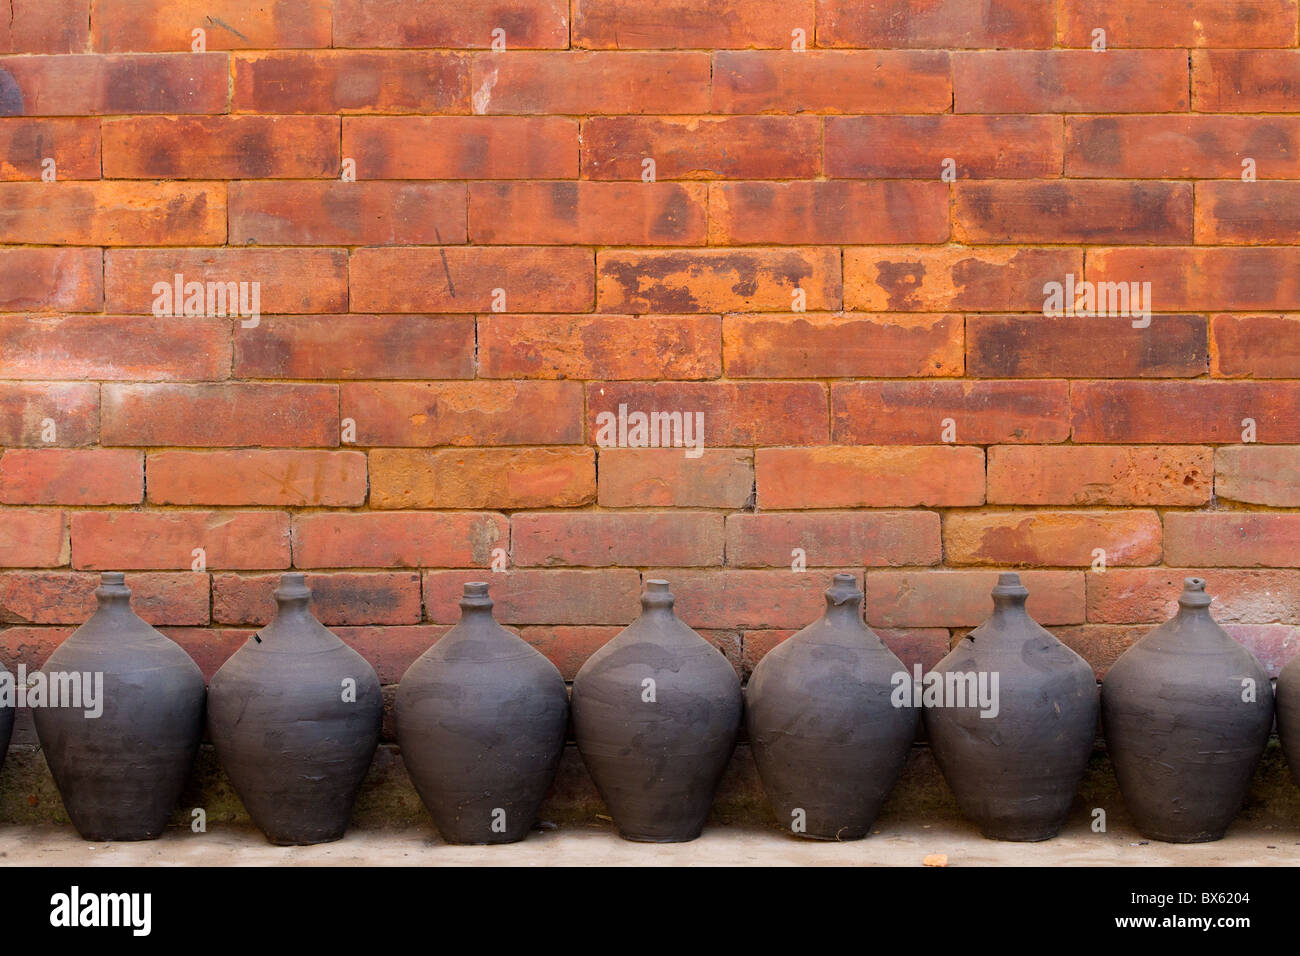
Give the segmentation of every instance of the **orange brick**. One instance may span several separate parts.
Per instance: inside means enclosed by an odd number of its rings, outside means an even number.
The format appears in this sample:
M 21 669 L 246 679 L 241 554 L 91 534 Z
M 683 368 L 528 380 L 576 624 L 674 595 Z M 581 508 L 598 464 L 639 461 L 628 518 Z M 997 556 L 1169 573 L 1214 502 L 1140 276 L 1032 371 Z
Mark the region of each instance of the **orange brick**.
M 82 624 L 98 608 L 94 592 L 100 583 L 99 574 L 62 571 L 11 571 L 0 573 L 0 621 L 36 624 Z M 206 625 L 209 621 L 209 575 L 186 572 L 172 573 L 128 573 L 124 578 L 131 591 L 130 604 L 132 610 L 152 626 Z
M 698 459 L 687 459 L 676 449 L 603 448 L 599 450 L 598 504 L 602 507 L 678 507 L 738 509 L 746 507 L 753 493 L 754 473 L 752 452 L 738 449 L 706 448 Z
M 579 126 L 576 120 L 561 117 L 399 116 L 395 117 L 345 117 L 342 122 L 342 155 L 355 160 L 358 179 L 459 179 L 572 178 L 577 175 L 579 154 Z
M 727 516 L 727 564 L 734 567 L 791 567 L 795 559 L 794 551 L 800 549 L 805 567 L 932 565 L 939 563 L 941 556 L 939 515 L 928 511 L 872 512 L 845 512 L 732 514 Z
M 665 0 L 649 5 L 639 0 L 572 0 L 572 46 L 589 49 L 640 49 L 786 47 L 790 46 L 792 29 L 804 29 L 811 46 L 814 27 L 814 0 Z
M 200 505 L 355 506 L 365 503 L 367 488 L 365 454 L 354 451 L 272 450 L 238 450 L 220 451 L 161 451 L 148 454 L 148 499 L 153 504 Z
M 69 553 L 68 520 L 66 512 L 55 510 L 0 510 L 0 567 L 25 568 L 57 567 L 68 563 Z
M 1300 177 L 1300 117 L 1222 116 L 1188 114 L 1065 118 L 1065 170 L 1067 176 L 1138 179 L 1239 178 L 1243 172 L 1242 159 L 1249 157 L 1256 161 L 1256 175 L 1261 179 L 1284 179 Z
M 10 0 L 7 15 L 0 24 L 0 52 L 56 54 L 85 50 L 89 42 L 90 0 Z
M 703 184 L 572 182 L 490 182 L 469 185 L 469 230 L 472 243 L 490 244 L 679 245 L 705 244 L 707 191 Z
M 1175 566 L 1202 565 L 1217 567 L 1300 567 L 1300 554 L 1295 545 L 1300 538 L 1300 514 L 1279 514 L 1235 512 L 1200 513 L 1170 512 L 1164 516 L 1165 544 L 1168 564 Z
M 948 440 L 944 430 L 952 427 L 952 442 L 967 444 L 1064 442 L 1069 436 L 1069 386 L 1066 382 L 959 381 L 920 381 L 916 382 L 860 382 L 832 384 L 831 392 L 832 441 L 839 444 L 937 444 Z
M 788 179 L 816 177 L 820 168 L 821 122 L 815 117 L 746 116 L 726 117 L 662 117 L 612 116 L 586 119 L 582 124 L 582 176 L 594 180 L 641 180 L 647 159 L 653 160 L 656 179 Z
M 26 449 L 9 448 L 0 455 L 0 504 L 57 505 L 132 505 L 142 502 L 144 484 L 143 455 L 140 451 L 119 449 L 68 449 L 48 448 Z
M 92 118 L 66 118 L 33 119 L 14 117 L 0 119 L 0 181 L 37 181 L 42 179 L 48 161 L 54 161 L 54 171 L 59 180 L 99 180 L 101 172 L 99 121 Z
M 237 650 L 244 645 L 255 632 L 254 629 L 173 627 L 160 628 L 161 632 L 187 652 L 199 667 L 206 683 L 210 683 L 212 677 Z
M 1300 443 L 1300 383 L 1208 382 L 1113 382 L 1073 382 L 1071 394 L 1073 441 L 1077 442 L 1164 443 L 1241 443 L 1246 419 L 1254 420 L 1257 441 L 1265 443 Z
M 943 113 L 950 108 L 952 100 L 949 54 L 944 51 L 809 50 L 800 52 L 742 51 L 713 54 L 712 111 L 721 113 L 804 112 L 835 113 Z
M 959 179 L 1014 179 L 1058 176 L 1063 169 L 1060 118 L 1048 116 L 947 115 L 923 116 L 866 116 L 828 117 L 825 122 L 825 167 L 827 176 L 843 178 L 905 178 L 938 179 L 948 158 L 955 164 L 954 175 Z
M 586 660 L 623 629 L 619 626 L 558 625 L 552 626 L 536 625 L 520 628 L 520 637 L 545 656 L 558 668 L 566 681 L 572 681 Z
M 1154 0 L 1131 0 L 1119 5 L 1102 0 L 1063 0 L 1058 30 L 1062 46 L 1090 47 L 1094 28 L 1105 29 L 1107 47 L 1230 47 L 1237 48 L 1294 46 L 1296 39 L 1297 15 L 1296 0 L 1256 0 L 1227 4 L 1212 0 L 1183 0 L 1175 4 Z
M 1215 598 L 1210 611 L 1216 620 L 1226 624 L 1253 623 L 1300 623 L 1300 570 L 1255 570 L 1135 568 L 1131 569 L 1110 569 L 1105 572 L 1086 572 L 1088 622 L 1119 624 L 1164 623 L 1178 610 L 1177 600 L 1187 576 L 1197 576 L 1207 580 L 1207 591 Z
M 27 311 L 97 312 L 103 308 L 103 252 L 99 249 L 43 248 L 30 247 L 0 248 L 0 310 Z
M 558 507 L 575 506 L 591 502 L 595 496 L 595 459 L 591 448 L 478 448 L 470 449 L 376 449 L 369 454 L 371 508 L 382 509 L 425 508 L 429 507 L 480 509 Z
M 1014 47 L 1049 47 L 1053 45 L 1055 14 L 1053 5 L 1035 0 L 882 0 L 868 4 L 847 0 L 817 0 L 817 41 L 826 46 L 957 48 Z
M 961 375 L 963 368 L 963 319 L 962 315 L 892 314 L 881 315 L 800 313 L 784 315 L 726 315 L 723 320 L 723 352 L 728 376 L 766 378 L 913 377 Z
M 242 182 L 229 184 L 229 241 L 231 245 L 392 245 L 458 243 L 466 242 L 466 190 L 462 184 L 440 183 L 304 181 L 296 182 Z
M 1191 52 L 1191 93 L 1192 109 L 1199 112 L 1276 113 L 1294 112 L 1294 105 L 1300 92 L 1300 50 L 1200 50 Z
M 331 29 L 330 0 L 299 0 L 291 4 L 277 2 L 251 5 L 241 0 L 94 0 L 92 43 L 95 50 L 114 52 L 162 52 L 189 49 L 194 28 L 204 29 L 206 48 L 210 50 L 330 47 Z
M 1240 245 L 1293 244 L 1300 236 L 1300 182 L 1275 182 L 1206 182 L 1196 184 L 1196 220 L 1195 239 L 1196 243 Z
M 709 243 L 715 245 L 776 244 L 907 243 L 940 243 L 949 237 L 949 190 L 945 183 L 894 181 L 876 182 L 814 181 L 779 183 L 752 182 L 711 184 L 709 188 Z
M 793 573 L 789 570 L 674 570 L 646 572 L 646 578 L 664 578 L 668 581 L 676 599 L 675 610 L 679 617 L 693 628 L 800 628 L 818 619 L 825 611 L 826 576 L 821 574 Z
M 1257 378 L 1300 378 L 1300 315 L 1238 315 L 1225 314 L 1212 316 L 1210 330 L 1211 371 L 1215 376 Z
M 232 112 L 287 113 L 469 113 L 470 59 L 463 54 L 427 51 L 389 51 L 313 50 L 307 51 L 242 53 L 231 56 L 233 77 L 231 107 Z
M 454 6 L 441 4 L 412 4 L 407 0 L 334 0 L 333 46 L 341 47 L 382 48 L 428 47 L 485 49 L 493 42 L 493 30 L 505 30 L 505 41 L 509 49 L 564 48 L 569 44 L 568 0 L 460 0 Z
M 724 518 L 720 513 L 677 511 L 659 513 L 518 513 L 511 516 L 511 561 L 515 566 L 578 567 L 645 566 L 695 567 L 723 564 Z
M 347 644 L 363 656 L 375 669 L 381 685 L 396 685 L 412 663 L 451 629 L 447 626 L 425 625 L 390 625 L 386 626 L 336 626 L 333 630 Z
M 226 112 L 228 97 L 228 55 L 220 52 L 196 54 L 187 52 L 125 55 L 72 54 L 55 56 L 0 57 L 0 76 L 8 77 L 0 104 L 0 115 L 37 116 L 67 116 L 145 114 L 212 114 Z
M 1207 504 L 1215 482 L 1215 465 L 1212 448 L 1175 446 L 1003 446 L 989 447 L 987 467 L 988 499 L 990 504 L 1059 505 L 1149 505 L 1190 506 Z
M 1219 498 L 1274 507 L 1300 507 L 1300 448 L 1289 446 L 1238 445 L 1218 448 L 1214 450 L 1214 492 Z
M 1191 184 L 1070 180 L 1053 182 L 1023 181 L 961 183 L 956 186 L 953 213 L 953 238 L 966 243 L 1085 243 L 1172 244 L 1189 242 L 1193 231 L 1193 200 Z
M 221 183 L 135 183 L 102 181 L 91 183 L 0 182 L 0 242 L 63 245 L 181 245 L 225 242 L 226 230 L 226 185 Z
M 490 579 L 495 619 L 502 624 L 515 625 L 545 624 L 554 625 L 626 625 L 639 614 L 640 575 L 633 569 L 520 569 L 492 575 Z M 425 571 L 423 584 L 426 618 L 435 623 L 456 623 L 460 618 L 459 602 L 465 582 L 484 580 L 483 571 L 471 570 Z
M 487 567 L 496 548 L 507 549 L 509 542 L 509 524 L 505 515 L 465 512 L 381 512 L 335 513 L 317 512 L 293 516 L 292 531 L 295 567 L 304 568 L 391 567 Z
M 1188 107 L 1187 52 L 1180 50 L 1108 50 L 1104 55 L 1087 50 L 962 51 L 953 55 L 954 113 L 1129 113 L 1186 111 Z
M 169 445 L 195 447 L 232 446 L 335 446 L 339 444 L 338 386 L 321 384 L 230 383 L 206 385 L 147 384 L 113 384 L 103 386 L 101 440 L 104 445 Z
M 0 446 L 17 447 L 72 447 L 94 444 L 98 441 L 100 416 L 99 387 L 96 383 L 71 382 L 0 382 Z
M 757 449 L 754 455 L 758 506 L 764 509 L 781 509 L 881 507 L 954 507 L 978 505 L 984 503 L 984 450 L 957 446 L 911 447 L 876 447 L 828 446 L 811 448 Z
M 1178 247 L 1174 248 L 1126 248 L 1089 250 L 1087 256 L 1087 279 L 1096 282 L 1150 281 L 1158 297 L 1158 307 L 1162 310 L 1250 310 L 1291 309 L 1300 299 L 1300 248 L 1217 248 Z
M 868 625 L 890 627 L 973 627 L 985 621 L 993 610 L 991 591 L 998 578 L 998 570 L 871 570 L 866 573 L 866 615 Z M 1021 580 L 1030 593 L 1027 604 L 1028 613 L 1042 626 L 1077 624 L 1084 622 L 1085 602 L 1084 572 L 1070 570 L 1030 570 L 1021 572 Z
M 1106 566 L 1145 565 L 1160 563 L 1162 532 L 1160 517 L 1150 510 L 1092 511 L 972 512 L 948 514 L 944 519 L 943 544 L 945 559 L 951 565 L 1088 566 L 1099 560 L 1098 549 L 1104 552 Z
M 566 114 L 570 115 L 647 113 L 660 114 L 709 112 L 710 60 L 706 52 L 591 52 L 568 50 L 553 52 L 519 51 L 475 56 L 471 76 L 475 114 Z
M 1015 378 L 1067 377 L 1072 378 L 1178 378 L 1204 375 L 1208 367 L 1208 323 L 1202 315 L 1153 315 L 1147 328 L 1133 328 L 1134 317 L 1115 316 L 970 315 L 966 320 L 966 368 L 968 376 Z
M 148 116 L 109 118 L 102 122 L 104 176 L 115 179 L 150 179 L 333 178 L 340 174 L 340 119 L 328 116 L 225 116 Z
M 198 558 L 194 550 L 202 548 L 205 567 L 215 569 L 273 569 L 290 567 L 289 515 L 271 511 L 177 511 L 165 512 L 90 511 L 72 514 L 72 567 L 82 570 L 167 570 L 192 568 Z
M 230 324 L 226 318 L 83 315 L 43 316 L 35 315 L 0 315 L 0 376 L 33 379 L 79 378 L 127 381 L 202 380 L 227 379 L 230 368 Z
M 367 624 L 382 625 L 418 624 L 421 617 L 421 593 L 420 578 L 418 572 L 393 572 L 309 574 L 305 581 L 312 590 L 311 612 L 326 626 Z M 214 623 L 263 626 L 270 622 L 277 608 L 273 593 L 279 582 L 279 575 L 216 574 L 212 582 Z

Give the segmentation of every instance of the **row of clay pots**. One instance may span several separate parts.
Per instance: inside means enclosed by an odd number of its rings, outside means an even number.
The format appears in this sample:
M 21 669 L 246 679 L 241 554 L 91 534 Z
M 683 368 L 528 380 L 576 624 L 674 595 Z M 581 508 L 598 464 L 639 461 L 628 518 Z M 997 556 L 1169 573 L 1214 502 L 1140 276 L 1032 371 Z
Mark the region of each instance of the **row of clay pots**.
M 493 620 L 487 583 L 465 585 L 461 621 L 410 666 L 397 689 L 395 717 L 402 758 L 440 833 L 451 843 L 506 843 L 526 836 L 557 770 L 570 717 L 579 751 L 621 835 L 635 841 L 668 842 L 694 839 L 701 831 L 744 718 L 763 787 L 779 819 L 802 837 L 845 840 L 865 837 L 900 772 L 922 716 L 935 757 L 962 810 L 991 839 L 1042 840 L 1056 835 L 1071 807 L 1095 738 L 1099 704 L 1091 667 L 1030 618 L 1018 574 L 1002 574 L 993 592 L 994 612 L 923 678 L 910 675 L 861 618 L 862 595 L 852 575 L 838 574 L 827 591 L 825 615 L 768 653 L 754 670 L 744 704 L 738 677 L 722 655 L 676 616 L 667 582 L 648 581 L 640 616 L 582 665 L 569 696 L 555 665 Z M 206 693 L 208 731 L 232 784 L 256 824 L 277 844 L 315 843 L 341 838 L 378 742 L 382 707 L 379 681 L 369 664 L 312 616 L 303 574 L 285 574 L 276 592 L 277 616 L 219 669 Z M 1132 646 L 1109 671 L 1100 693 L 1101 721 L 1122 794 L 1141 832 L 1155 839 L 1184 843 L 1218 839 L 1239 810 L 1272 726 L 1274 695 L 1264 668 L 1210 618 L 1204 580 L 1188 578 L 1177 615 Z M 183 650 L 131 612 L 122 573 L 105 573 L 96 592 L 99 610 L 49 657 L 45 673 L 103 673 L 102 715 L 93 718 L 75 707 L 32 707 L 38 736 L 72 823 L 89 840 L 137 840 L 160 836 L 186 782 L 203 730 L 205 691 L 200 670 Z M 1277 685 L 1279 729 L 1292 768 L 1300 767 L 1300 659 L 1285 669 Z M 14 711 L 0 709 L 0 735 L 7 746 Z

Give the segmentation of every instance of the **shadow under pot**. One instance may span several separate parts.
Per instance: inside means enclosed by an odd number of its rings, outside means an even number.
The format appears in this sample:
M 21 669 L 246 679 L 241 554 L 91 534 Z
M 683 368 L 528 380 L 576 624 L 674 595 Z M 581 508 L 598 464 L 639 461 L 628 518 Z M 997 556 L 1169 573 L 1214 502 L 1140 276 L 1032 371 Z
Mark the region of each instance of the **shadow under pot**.
M 344 835 L 359 791 L 378 743 L 382 714 L 380 683 L 370 663 L 314 618 L 310 608 L 311 592 L 302 573 L 283 574 L 274 595 L 278 607 L 272 622 L 248 640 L 222 666 L 209 683 L 208 730 L 224 770 L 254 823 L 277 845 L 305 845 L 338 840 Z
M 574 681 L 572 703 L 574 732 L 583 761 L 621 836 L 641 842 L 680 842 L 697 838 L 703 830 L 719 783 L 733 751 L 742 715 L 742 698 L 738 675 L 723 655 L 678 618 L 673 611 L 674 599 L 665 580 L 647 581 L 640 616 L 586 661 Z
M 153 839 L 161 835 L 188 778 L 201 737 L 205 692 L 201 670 L 183 649 L 131 612 L 130 591 L 121 572 L 104 572 L 95 593 L 98 610 L 51 654 L 41 672 L 46 689 L 62 688 L 59 701 L 48 700 L 31 710 L 40 744 L 72 824 L 85 839 L 97 842 Z M 79 685 L 80 693 L 68 693 Z
M 1097 730 L 1098 694 L 1094 669 L 1030 617 L 1025 607 L 1029 593 L 1016 573 L 1002 573 L 992 592 L 993 614 L 958 643 L 915 688 L 923 703 L 924 721 L 934 756 L 964 815 L 977 824 L 985 838 L 1035 843 L 1056 836 L 1070 811 L 1093 748 Z
M 895 700 L 894 688 L 901 679 L 912 684 L 903 664 L 862 620 L 863 595 L 853 574 L 836 574 L 826 593 L 826 614 L 768 652 L 754 668 L 745 697 L 745 721 L 753 754 L 766 795 L 782 826 L 802 837 L 831 840 L 855 840 L 866 836 L 883 803 L 898 778 L 916 734 L 920 710 Z
M 395 702 L 396 729 L 402 758 L 417 790 L 445 841 L 457 844 L 491 844 L 525 839 L 553 780 L 563 752 L 568 720 L 568 695 L 561 673 L 546 657 L 494 621 L 488 583 L 474 582 L 465 584 L 459 622 L 411 665 L 400 681 Z
M 1175 616 L 1134 643 L 1107 672 L 1102 687 L 1102 715 L 1105 738 L 1124 802 L 1142 835 L 1175 844 L 1219 840 L 1242 806 L 1271 729 L 1274 703 L 1268 675 L 1251 653 L 1235 641 L 1211 618 L 1205 580 L 1187 577 Z

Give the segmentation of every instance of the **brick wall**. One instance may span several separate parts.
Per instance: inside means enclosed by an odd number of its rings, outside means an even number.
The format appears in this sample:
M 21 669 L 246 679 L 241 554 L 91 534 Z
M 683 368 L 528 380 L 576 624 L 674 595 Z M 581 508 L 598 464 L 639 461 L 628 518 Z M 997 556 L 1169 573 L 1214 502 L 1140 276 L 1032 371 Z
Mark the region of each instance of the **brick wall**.
M 777 641 L 816 617 L 832 569 L 859 574 L 870 620 L 908 662 L 931 662 L 987 612 L 995 568 L 1025 568 L 1032 613 L 1103 671 L 1132 640 L 1169 614 L 1188 568 L 1207 576 L 1219 617 L 1275 671 L 1294 646 L 1300 614 L 1300 76 L 1296 0 L 462 0 L 426 4 L 402 0 L 5 0 L 0 6 L 0 615 L 0 659 L 34 666 L 91 611 L 97 570 L 126 569 L 138 612 L 181 642 L 210 674 L 269 613 L 278 571 L 306 569 L 321 618 L 372 659 L 387 685 L 456 618 L 460 583 L 492 574 L 498 613 L 572 677 L 586 656 L 635 616 L 642 578 L 666 576 L 685 620 L 714 640 L 743 673 Z M 603 447 L 601 424 L 620 409 L 703 415 L 703 449 Z M 1150 283 L 1151 317 L 1043 315 L 1049 282 Z M 206 284 L 250 283 L 258 283 L 258 317 L 210 314 Z

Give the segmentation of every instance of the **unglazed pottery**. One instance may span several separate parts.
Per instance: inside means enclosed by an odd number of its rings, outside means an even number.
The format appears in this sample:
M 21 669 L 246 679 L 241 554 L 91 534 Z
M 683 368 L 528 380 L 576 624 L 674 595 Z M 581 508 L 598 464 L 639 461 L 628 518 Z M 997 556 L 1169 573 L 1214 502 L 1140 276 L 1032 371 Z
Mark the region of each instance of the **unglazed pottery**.
M 1107 672 L 1102 687 L 1102 716 L 1106 742 L 1124 801 L 1139 830 L 1148 838 L 1177 843 L 1203 842 L 1220 839 L 1241 807 L 1271 729 L 1274 700 L 1267 673 L 1251 653 L 1231 638 L 1209 615 L 1212 599 L 1205 591 L 1206 581 L 1187 577 L 1175 616 L 1131 646 Z
M 201 671 L 185 651 L 134 614 L 129 607 L 130 592 L 121 572 L 105 572 L 95 592 L 99 609 L 52 653 L 42 670 L 47 683 L 79 674 L 86 680 L 102 679 L 102 714 L 90 717 L 82 706 L 33 706 L 32 713 L 41 747 L 72 823 L 85 839 L 98 842 L 152 839 L 160 836 L 187 780 L 202 733 L 205 690 Z
M 1277 681 L 1275 690 L 1277 731 L 1293 780 L 1300 786 L 1300 658 L 1292 658 L 1282 670 Z
M 742 697 L 738 675 L 721 653 L 680 620 L 673 611 L 674 600 L 666 581 L 650 580 L 642 593 L 642 615 L 587 660 L 574 681 L 572 707 L 575 737 L 584 762 L 622 837 L 645 842 L 680 842 L 698 837 L 706 821 L 717 787 L 734 748 L 742 713 Z
M 16 697 L 17 691 L 16 678 L 0 663 L 0 681 L 4 682 L 8 688 L 6 699 L 0 702 L 0 769 L 2 769 L 7 753 L 8 746 L 11 740 L 16 710 Z
M 233 654 L 211 679 L 208 700 L 208 729 L 220 761 L 251 818 L 272 843 L 286 845 L 311 844 L 336 840 L 344 835 L 354 804 L 378 743 L 383 706 L 379 680 L 368 662 L 315 619 L 310 609 L 311 592 L 302 573 L 283 574 L 274 595 L 278 608 L 274 619 Z
M 523 839 L 535 822 L 539 808 L 555 776 L 564 747 L 568 715 L 568 696 L 561 673 L 547 658 L 494 621 L 487 583 L 475 582 L 464 585 L 461 621 L 410 666 L 400 682 L 396 699 L 396 725 L 401 754 L 413 782 L 441 835 L 452 844 L 506 843 Z
M 1012 841 L 1039 841 L 1054 838 L 1068 815 L 1097 736 L 1098 694 L 1093 668 L 1033 620 L 1026 611 L 1027 590 L 1016 573 L 1002 573 L 992 592 L 994 613 L 970 633 L 926 676 L 924 721 L 934 756 L 963 813 L 989 838 Z
M 768 652 L 755 667 L 745 695 L 745 719 L 750 743 L 765 793 L 782 826 L 803 837 L 850 840 L 864 837 L 897 779 L 916 734 L 919 710 L 911 706 L 899 706 L 890 698 L 898 677 L 911 681 L 901 662 L 862 621 L 863 594 L 852 574 L 837 574 L 826 592 L 826 614 Z

